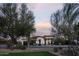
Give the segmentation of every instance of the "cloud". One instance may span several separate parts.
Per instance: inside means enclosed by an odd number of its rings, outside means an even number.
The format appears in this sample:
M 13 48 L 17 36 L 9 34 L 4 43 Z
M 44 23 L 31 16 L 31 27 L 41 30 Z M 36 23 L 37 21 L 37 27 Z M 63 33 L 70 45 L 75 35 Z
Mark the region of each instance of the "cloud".
M 29 8 L 35 11 L 44 11 L 48 9 L 49 10 L 55 11 L 62 8 L 63 7 L 61 3 L 60 4 L 58 3 L 31 3 L 33 4 L 29 4 L 27 5 L 31 7 Z
M 35 24 L 36 32 L 35 34 L 39 36 L 46 35 L 50 35 L 51 29 L 51 24 L 47 21 L 43 21 Z
M 51 24 L 48 22 L 40 22 L 36 24 L 35 23 L 35 28 L 40 29 L 47 29 L 51 28 Z
M 36 11 L 39 11 L 40 9 L 40 7 L 41 9 L 43 4 L 41 4 L 37 3 L 39 4 L 36 3 L 32 4 L 34 3 L 28 5 L 32 8 L 30 9 L 32 9 Z

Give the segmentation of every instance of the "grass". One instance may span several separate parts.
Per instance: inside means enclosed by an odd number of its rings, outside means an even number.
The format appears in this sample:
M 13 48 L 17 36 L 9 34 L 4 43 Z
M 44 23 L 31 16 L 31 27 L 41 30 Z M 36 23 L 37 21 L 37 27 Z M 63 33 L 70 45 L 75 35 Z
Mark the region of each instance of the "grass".
M 14 53 L 10 52 L 5 54 L 0 54 L 0 56 L 57 56 L 54 54 L 52 54 L 46 51 L 41 51 L 39 52 L 12 52 Z

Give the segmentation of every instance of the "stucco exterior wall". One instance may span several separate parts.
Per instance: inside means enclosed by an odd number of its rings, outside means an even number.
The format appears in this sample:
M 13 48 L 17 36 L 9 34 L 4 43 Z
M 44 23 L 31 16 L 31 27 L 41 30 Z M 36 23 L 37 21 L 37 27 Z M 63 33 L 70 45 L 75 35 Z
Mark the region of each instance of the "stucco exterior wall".
M 45 44 L 45 42 L 44 38 L 40 37 L 39 36 L 36 40 L 36 44 L 41 44 L 39 43 L 44 44 Z M 40 39 L 40 43 L 39 41 Z

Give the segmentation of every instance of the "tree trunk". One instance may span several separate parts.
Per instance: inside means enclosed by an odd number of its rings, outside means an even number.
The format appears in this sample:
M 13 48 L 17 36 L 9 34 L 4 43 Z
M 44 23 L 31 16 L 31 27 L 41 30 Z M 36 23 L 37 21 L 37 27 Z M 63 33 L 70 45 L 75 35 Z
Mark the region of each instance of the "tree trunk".
M 18 43 L 17 42 L 16 37 L 15 39 L 14 35 L 10 35 L 11 39 L 14 44 Z
M 29 34 L 27 44 L 27 48 L 31 47 L 30 46 L 30 36 Z

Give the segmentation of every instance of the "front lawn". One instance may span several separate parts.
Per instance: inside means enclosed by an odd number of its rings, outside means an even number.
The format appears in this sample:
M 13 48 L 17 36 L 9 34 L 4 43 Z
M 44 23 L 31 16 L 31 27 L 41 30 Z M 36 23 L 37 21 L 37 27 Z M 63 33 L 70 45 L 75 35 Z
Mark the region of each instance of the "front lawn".
M 14 53 L 10 52 L 7 54 L 0 54 L 0 56 L 57 56 L 54 54 L 52 54 L 46 51 L 43 51 L 39 52 L 12 52 Z

